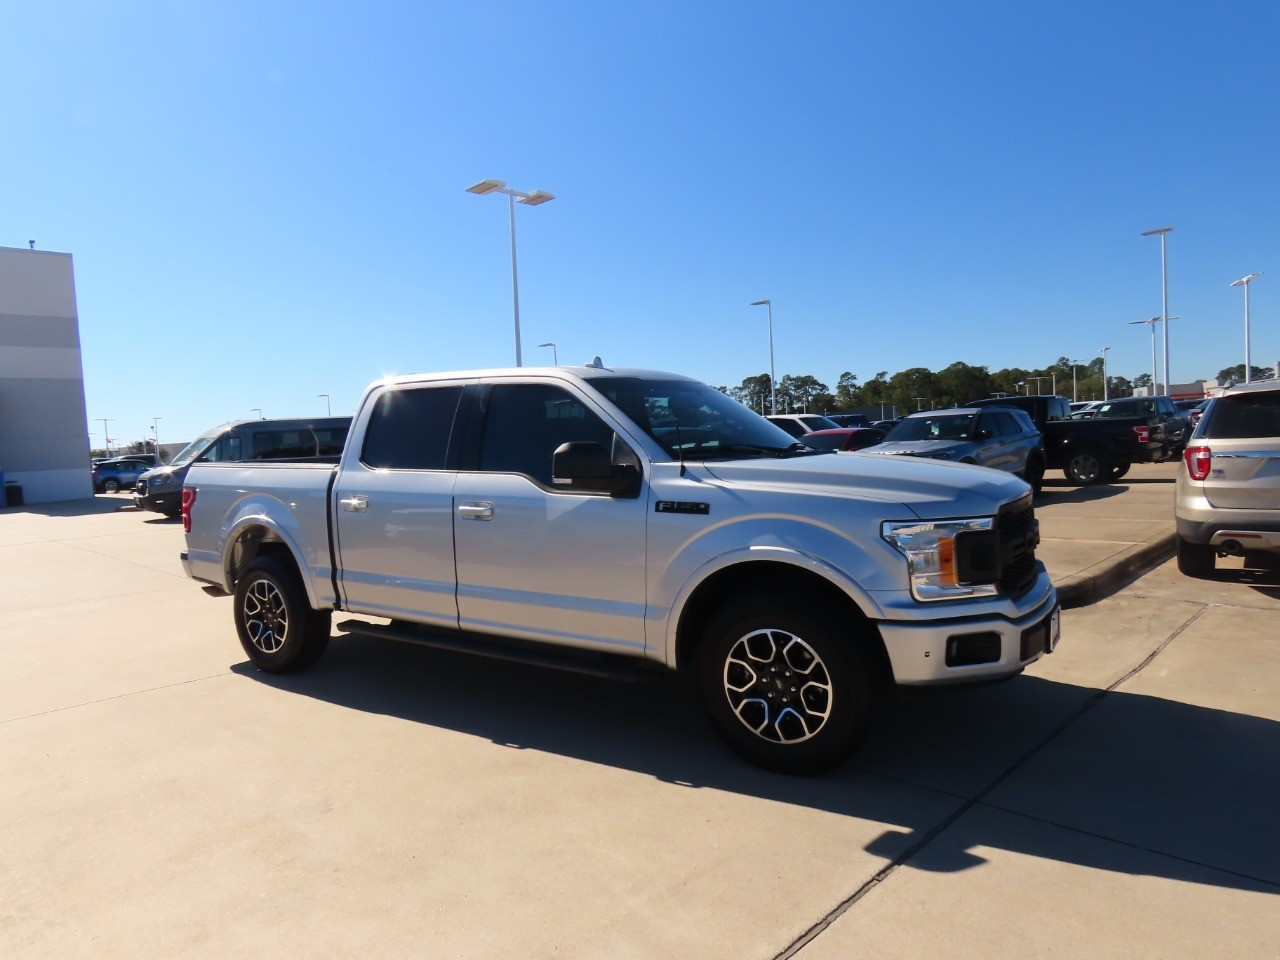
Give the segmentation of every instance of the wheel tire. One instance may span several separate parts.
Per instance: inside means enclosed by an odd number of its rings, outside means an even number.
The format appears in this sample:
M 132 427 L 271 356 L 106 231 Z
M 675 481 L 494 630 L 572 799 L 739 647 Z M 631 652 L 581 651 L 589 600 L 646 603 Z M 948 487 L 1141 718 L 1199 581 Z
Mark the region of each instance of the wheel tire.
M 315 611 L 310 606 L 303 586 L 295 570 L 272 557 L 259 557 L 246 566 L 236 582 L 234 597 L 234 616 L 237 633 L 244 651 L 255 666 L 266 672 L 283 673 L 301 669 L 315 662 L 323 653 L 329 641 L 331 615 L 326 611 Z
M 1068 480 L 1079 485 L 1091 485 L 1104 482 L 1109 476 L 1110 469 L 1105 459 L 1093 449 L 1085 449 L 1072 452 L 1063 470 Z
M 119 481 L 114 478 L 108 478 L 101 483 L 102 492 L 109 493 L 114 493 L 119 491 L 120 487 Z
M 1179 571 L 1186 576 L 1198 578 L 1207 578 L 1212 577 L 1216 569 L 1215 557 L 1216 553 L 1211 546 L 1192 543 L 1178 535 L 1177 540 L 1177 563 Z
M 1111 467 L 1109 478 L 1110 482 L 1114 482 L 1124 477 L 1129 471 L 1131 464 L 1125 463 L 1126 464 L 1116 465 Z
M 1036 456 L 1028 460 L 1026 467 L 1021 475 L 1022 479 L 1030 485 L 1034 493 L 1040 493 L 1042 489 L 1045 470 L 1044 462 Z
M 877 694 L 876 673 L 866 647 L 848 626 L 818 611 L 800 611 L 798 605 L 739 597 L 729 601 L 707 624 L 694 666 L 702 700 L 718 732 L 734 751 L 755 766 L 787 774 L 812 774 L 825 771 L 846 759 L 867 727 Z

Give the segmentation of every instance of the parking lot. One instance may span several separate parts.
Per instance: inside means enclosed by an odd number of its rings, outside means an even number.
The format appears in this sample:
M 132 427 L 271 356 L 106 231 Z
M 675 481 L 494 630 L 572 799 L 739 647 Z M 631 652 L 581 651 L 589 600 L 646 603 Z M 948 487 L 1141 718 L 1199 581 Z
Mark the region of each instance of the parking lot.
M 337 639 L 312 671 L 282 679 L 250 669 L 234 636 L 229 599 L 210 599 L 180 571 L 181 523 L 138 512 L 122 494 L 87 502 L 0 511 L 0 564 L 8 627 L 0 638 L 0 957 L 524 957 L 697 958 L 1280 957 L 1280 630 L 1280 572 L 1229 563 L 1212 582 L 1185 579 L 1170 559 L 1108 598 L 1064 612 L 1060 649 L 1013 681 L 978 690 L 904 699 L 852 763 L 822 778 L 785 778 L 746 767 L 720 744 L 680 679 L 608 682 L 367 640 Z M 1159 540 L 1166 471 L 1154 468 L 1096 496 L 1050 485 L 1039 509 L 1064 579 L 1090 576 Z

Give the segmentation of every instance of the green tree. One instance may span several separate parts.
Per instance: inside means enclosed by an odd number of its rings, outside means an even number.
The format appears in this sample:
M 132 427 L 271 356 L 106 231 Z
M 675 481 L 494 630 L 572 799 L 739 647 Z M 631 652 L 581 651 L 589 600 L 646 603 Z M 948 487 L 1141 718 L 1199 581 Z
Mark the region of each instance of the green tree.
M 892 402 L 904 411 L 915 411 L 919 409 L 928 409 L 936 406 L 935 400 L 938 394 L 937 377 L 932 371 L 923 367 L 915 367 L 897 373 L 890 379 L 888 393 Z
M 829 396 L 829 388 L 811 375 L 803 375 L 793 376 L 788 374 L 783 377 L 779 384 L 778 391 L 780 407 L 791 410 L 815 411 L 822 408 L 814 403 L 821 396 Z
M 989 396 L 991 376 L 985 366 L 973 366 L 957 361 L 936 374 L 937 395 L 934 400 L 934 406 L 947 406 L 960 405 Z
M 860 395 L 861 391 L 858 385 L 858 378 L 855 374 L 846 371 L 841 374 L 838 380 L 834 400 L 834 409 L 838 411 L 848 411 L 860 404 Z
M 1219 371 L 1216 378 L 1220 384 L 1231 380 L 1239 383 L 1245 380 L 1245 365 L 1241 363 Z M 1262 380 L 1273 379 L 1275 372 L 1273 368 L 1250 366 L 1251 380 Z
M 766 373 L 744 379 L 740 385 L 730 388 L 725 392 L 734 399 L 753 410 L 766 413 L 772 412 L 769 408 L 771 392 L 771 382 L 769 374 Z

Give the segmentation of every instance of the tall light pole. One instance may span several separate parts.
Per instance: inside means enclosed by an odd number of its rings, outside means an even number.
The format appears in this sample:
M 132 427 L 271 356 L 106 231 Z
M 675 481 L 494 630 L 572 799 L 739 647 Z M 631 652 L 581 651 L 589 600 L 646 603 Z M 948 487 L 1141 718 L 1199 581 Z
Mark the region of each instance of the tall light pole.
M 326 405 L 327 415 L 331 416 L 330 394 L 325 393 L 316 395 L 316 397 L 319 398 L 323 397 L 326 401 Z
M 553 366 L 558 366 L 558 357 L 556 344 L 553 342 L 545 342 L 538 345 L 541 348 L 545 348 L 550 347 L 553 351 Z
M 1151 354 L 1152 372 L 1151 395 L 1155 394 L 1157 387 L 1157 381 L 1155 324 L 1161 321 L 1161 317 L 1152 317 L 1148 319 L 1140 321 L 1130 321 L 1128 325 L 1148 325 L 1151 332 Z
M 1071 360 L 1072 369 L 1073 389 L 1072 402 L 1078 402 L 1077 373 L 1079 362 L 1078 360 Z
M 1037 395 L 1040 391 L 1039 383 L 1046 379 L 1051 379 L 1048 377 L 1041 376 L 1039 377 L 1029 377 L 1026 379 L 1030 380 L 1035 381 L 1036 385 Z
M 1102 372 L 1104 391 L 1103 401 L 1109 400 L 1109 388 L 1107 370 L 1107 354 L 1111 347 L 1104 347 L 1099 349 L 1103 362 Z
M 1164 382 L 1164 394 L 1169 395 L 1171 382 L 1169 363 L 1169 346 L 1168 323 L 1169 319 L 1176 319 L 1168 317 L 1167 279 L 1166 234 L 1175 229 L 1170 226 L 1143 232 L 1142 236 L 1159 235 L 1161 245 L 1162 289 L 1163 352 L 1165 384 Z
M 524 192 L 508 188 L 504 181 L 489 179 L 481 181 L 466 188 L 467 192 L 483 196 L 495 193 L 505 194 L 509 200 L 509 212 L 513 289 L 514 329 L 515 333 L 516 367 L 522 366 L 522 356 L 518 288 L 514 204 L 517 200 L 523 204 L 533 206 L 555 199 L 555 195 L 542 190 Z
M 1251 372 L 1251 347 L 1250 324 L 1249 289 L 1250 281 L 1262 275 L 1261 272 L 1249 275 L 1231 283 L 1230 286 L 1244 286 L 1244 308 L 1245 326 L 1244 330 L 1245 342 L 1244 366 L 1245 384 L 1252 383 Z
M 110 439 L 108 433 L 108 427 L 107 425 L 109 421 L 113 421 L 117 418 L 95 418 L 101 420 L 104 425 L 104 445 L 106 456 L 110 457 Z
M 160 450 L 160 445 L 158 429 L 158 423 L 161 417 L 153 417 L 153 425 L 154 441 L 157 466 L 162 465 L 162 460 Z
M 259 415 L 259 419 L 265 419 L 262 412 L 261 408 L 250 408 L 250 412 L 257 412 Z
M 751 302 L 751 305 L 765 305 L 768 310 L 768 327 L 770 352 L 771 414 L 776 414 L 776 379 L 774 363 L 774 349 L 771 299 L 767 298 Z
M 918 397 L 914 398 L 917 402 L 917 413 L 922 409 L 922 403 L 928 398 Z

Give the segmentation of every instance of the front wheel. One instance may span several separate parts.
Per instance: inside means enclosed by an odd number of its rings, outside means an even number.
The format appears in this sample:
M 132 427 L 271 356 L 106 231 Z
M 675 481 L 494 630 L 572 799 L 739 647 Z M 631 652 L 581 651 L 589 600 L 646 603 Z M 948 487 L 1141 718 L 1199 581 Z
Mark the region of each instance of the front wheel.
M 828 770 L 848 757 L 869 723 L 876 689 L 871 659 L 857 630 L 818 611 L 802 611 L 797 605 L 739 598 L 729 601 L 707 626 L 695 665 L 698 685 L 705 706 L 719 734 L 741 757 L 758 766 L 783 773 L 810 774 Z
M 114 478 L 107 478 L 102 482 L 101 487 L 102 491 L 106 493 L 114 493 L 120 490 L 120 482 Z
M 1211 546 L 1193 543 L 1178 535 L 1177 540 L 1177 565 L 1180 572 L 1185 575 L 1196 578 L 1209 578 L 1214 574 L 1216 567 L 1215 556 L 1216 552 Z
M 1063 469 L 1068 480 L 1079 485 L 1090 485 L 1102 482 L 1109 477 L 1109 468 L 1102 456 L 1093 450 L 1086 449 L 1074 451 L 1069 457 Z
M 1021 475 L 1022 479 L 1032 487 L 1033 492 L 1038 493 L 1042 491 L 1045 468 L 1043 461 L 1036 457 L 1030 457 Z
M 270 673 L 283 673 L 300 669 L 312 663 L 321 656 L 328 644 L 330 631 L 330 613 L 312 609 L 297 573 L 273 557 L 260 557 L 249 564 L 241 573 L 236 583 L 234 598 L 234 618 L 238 636 L 245 653 L 258 668 Z
M 1110 481 L 1114 482 L 1124 477 L 1129 471 L 1131 464 L 1126 463 L 1110 467 Z

